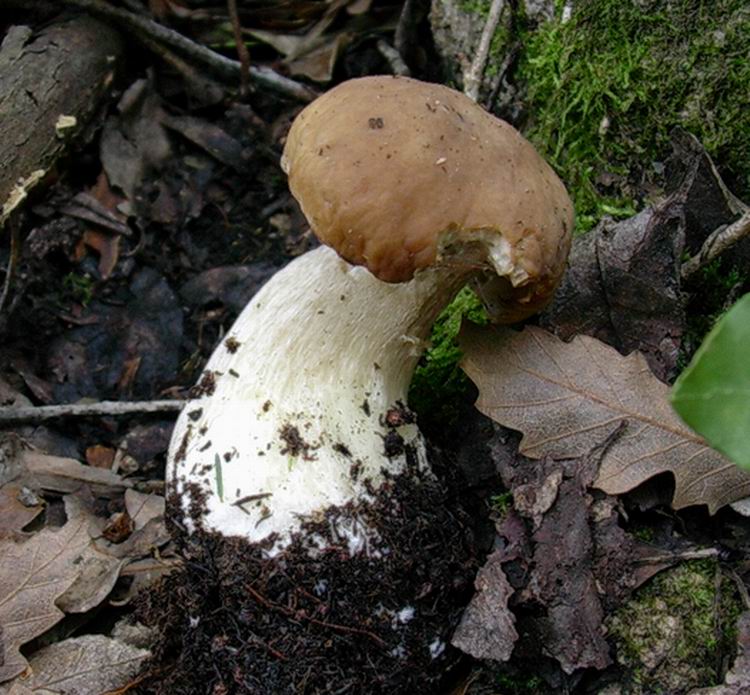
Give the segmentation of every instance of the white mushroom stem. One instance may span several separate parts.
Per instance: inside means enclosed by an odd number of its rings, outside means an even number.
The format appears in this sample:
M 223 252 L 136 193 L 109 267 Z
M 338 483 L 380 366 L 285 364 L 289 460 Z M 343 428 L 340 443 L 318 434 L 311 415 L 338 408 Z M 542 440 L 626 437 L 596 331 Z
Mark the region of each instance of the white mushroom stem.
M 388 456 L 386 437 L 393 444 L 394 429 L 411 452 L 413 465 L 426 466 L 424 443 L 415 423 L 400 424 L 393 409 L 405 402 L 412 373 L 426 343 L 434 320 L 475 268 L 446 263 L 418 273 L 410 283 L 390 284 L 378 280 L 364 268 L 351 266 L 325 246 L 299 257 L 271 278 L 247 306 L 208 363 L 198 388 L 206 393 L 186 405 L 177 422 L 170 449 L 167 480 L 180 495 L 187 518 L 193 503 L 205 500 L 205 513 L 200 521 L 205 528 L 257 542 L 276 532 L 282 547 L 302 521 L 328 509 L 368 496 L 366 481 L 377 488 L 385 471 L 397 475 L 408 463 L 397 438 Z M 353 551 L 363 540 L 359 533 L 350 536 Z

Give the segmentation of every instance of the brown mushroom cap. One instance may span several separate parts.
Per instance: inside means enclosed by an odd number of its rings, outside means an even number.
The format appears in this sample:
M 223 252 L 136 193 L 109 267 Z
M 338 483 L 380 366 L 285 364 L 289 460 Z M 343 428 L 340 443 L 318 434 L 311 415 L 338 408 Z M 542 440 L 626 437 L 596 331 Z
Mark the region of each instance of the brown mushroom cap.
M 488 113 L 463 94 L 446 87 L 402 77 L 378 76 L 346 81 L 318 98 L 301 112 L 290 129 L 282 161 L 292 191 L 317 236 L 353 265 L 364 265 L 382 281 L 399 282 L 410 280 L 416 271 L 435 263 L 441 242 L 497 233 L 510 243 L 512 265 L 517 269 L 510 293 L 526 305 L 525 315 L 544 303 L 560 279 L 569 250 L 573 221 L 572 205 L 562 182 L 535 150 L 513 127 Z

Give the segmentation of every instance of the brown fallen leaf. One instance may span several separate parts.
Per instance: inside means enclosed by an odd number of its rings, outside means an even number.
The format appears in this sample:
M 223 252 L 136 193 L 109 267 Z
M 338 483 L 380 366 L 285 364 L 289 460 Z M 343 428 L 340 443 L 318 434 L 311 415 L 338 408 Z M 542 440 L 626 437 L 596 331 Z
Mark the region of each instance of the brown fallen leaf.
M 465 611 L 451 641 L 456 648 L 479 659 L 491 659 L 505 663 L 510 657 L 515 643 L 518 638 L 513 614 L 507 606 L 508 601 L 514 590 L 502 570 L 503 553 L 496 551 L 488 557 L 485 564 L 480 570 L 475 581 L 476 594 Z
M 109 470 L 85 465 L 73 459 L 48 455 L 32 450 L 24 450 L 19 457 L 21 479 L 33 481 L 34 487 L 58 493 L 71 493 L 80 489 L 85 485 L 89 486 L 96 495 L 106 497 L 115 497 L 133 484 Z
M 30 675 L 20 683 L 13 683 L 9 693 L 33 693 L 48 695 L 55 693 L 103 693 L 124 687 L 137 672 L 140 665 L 151 653 L 147 650 L 134 647 L 114 639 L 99 634 L 70 638 L 41 649 L 30 658 Z M 16 685 L 22 686 L 23 690 L 13 691 Z
M 8 540 L 0 541 L 0 624 L 3 628 L 0 659 L 0 683 L 15 677 L 26 669 L 27 663 L 18 648 L 44 632 L 60 620 L 64 614 L 54 603 L 74 582 L 79 574 L 73 562 L 82 547 L 90 542 L 87 518 L 80 517 L 70 520 L 59 530 L 44 529 L 22 544 Z
M 0 695 L 33 695 L 33 692 L 16 680 L 7 691 L 1 688 L 0 689 Z
M 697 435 L 685 427 L 672 410 L 667 398 L 668 387 L 653 376 L 641 354 L 636 352 L 624 357 L 612 348 L 593 338 L 578 335 L 569 344 L 534 326 L 519 332 L 504 328 L 464 325 L 459 341 L 465 356 L 461 365 L 479 389 L 478 409 L 501 424 L 523 433 L 519 452 L 531 458 L 569 459 L 584 455 L 624 423 L 625 427 L 603 456 L 594 486 L 610 494 L 623 494 L 660 473 L 671 472 L 676 480 L 672 506 L 677 509 L 692 505 L 707 504 L 711 513 L 725 505 L 750 495 L 750 476 L 710 447 Z
M 127 511 L 134 523 L 134 530 L 140 530 L 152 519 L 165 516 L 165 500 L 163 496 L 154 494 L 146 494 L 130 489 L 125 492 L 125 503 Z
M 0 488 L 0 538 L 4 538 L 19 532 L 32 521 L 45 507 L 41 504 L 28 506 L 20 501 L 19 496 L 23 487 L 17 484 L 9 483 Z
M 94 229 L 87 229 L 84 233 L 82 240 L 82 244 L 96 251 L 100 258 L 98 267 L 102 280 L 108 279 L 114 270 L 119 258 L 121 237 Z
M 86 463 L 90 466 L 102 469 L 111 470 L 115 455 L 115 450 L 108 446 L 96 444 L 87 448 L 85 452 Z
M 126 561 L 110 552 L 110 545 L 99 537 L 105 520 L 95 516 L 88 511 L 83 501 L 75 496 L 69 495 L 64 498 L 66 514 L 69 520 L 85 520 L 87 530 L 87 539 L 82 539 L 75 555 L 71 557 L 71 561 L 76 570 L 77 575 L 75 581 L 56 601 L 56 605 L 66 613 L 84 613 L 102 603 L 112 590 Z

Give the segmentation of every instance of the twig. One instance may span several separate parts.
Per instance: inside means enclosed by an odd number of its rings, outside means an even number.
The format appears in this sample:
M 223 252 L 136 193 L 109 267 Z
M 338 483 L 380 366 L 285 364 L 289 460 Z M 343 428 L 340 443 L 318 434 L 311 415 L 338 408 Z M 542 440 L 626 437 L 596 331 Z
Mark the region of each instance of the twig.
M 407 77 L 411 75 L 410 69 L 406 64 L 398 50 L 389 44 L 384 39 L 379 39 L 376 44 L 379 52 L 385 58 L 394 74 Z
M 185 82 L 187 91 L 199 95 L 202 100 L 208 97 L 209 103 L 217 103 L 222 100 L 227 87 L 226 83 L 221 82 L 213 76 L 208 74 L 199 67 L 191 63 L 169 47 L 151 38 L 145 34 L 139 35 L 139 41 L 150 51 L 181 75 Z
M 504 5 L 504 0 L 493 0 L 489 12 L 479 43 L 476 54 L 464 78 L 464 93 L 474 101 L 478 100 L 479 92 L 493 37 L 497 28 Z
M 234 36 L 238 56 L 241 67 L 240 74 L 240 94 L 244 99 L 249 93 L 250 56 L 246 45 L 242 35 L 242 29 L 237 8 L 237 0 L 227 0 L 228 12 Z
M 734 569 L 730 567 L 726 567 L 725 569 L 734 582 L 739 593 L 746 610 L 750 610 L 750 594 L 747 587 L 742 579 Z
M 386 642 L 372 632 L 367 630 L 325 621 L 305 616 L 309 622 L 339 632 L 351 634 L 357 634 L 368 638 L 383 648 L 387 647 Z
M 295 620 L 306 620 L 311 623 L 339 632 L 351 634 L 357 634 L 368 638 L 384 648 L 388 645 L 382 639 L 372 632 L 365 629 L 359 628 L 328 622 L 305 615 L 304 612 L 295 612 L 284 606 L 272 602 L 252 587 L 248 585 L 246 589 L 254 599 L 262 605 L 271 610 L 275 610 L 290 617 L 294 616 Z
M 10 226 L 10 244 L 8 264 L 6 270 L 2 293 L 0 296 L 0 315 L 5 306 L 17 265 L 21 255 L 20 226 L 16 220 L 11 220 L 9 224 Z
M 635 561 L 636 564 L 652 564 L 671 563 L 679 561 L 687 561 L 714 558 L 719 557 L 719 551 L 715 548 L 704 548 L 706 549 L 691 550 L 674 553 L 669 553 L 637 558 Z
M 492 111 L 502 88 L 502 84 L 516 59 L 520 53 L 521 47 L 521 43 L 515 42 L 506 55 L 500 69 L 494 86 L 485 106 L 486 111 Z
M 33 407 L 0 407 L 0 425 L 25 422 L 30 423 L 38 423 L 51 419 L 65 417 L 115 416 L 156 413 L 176 413 L 182 409 L 184 402 L 179 400 L 133 401 L 103 401 L 94 403 L 54 405 Z
M 750 235 L 750 209 L 746 209 L 743 215 L 730 225 L 720 227 L 713 232 L 706 240 L 698 253 L 682 265 L 681 272 L 682 279 L 686 280 L 703 267 L 742 239 Z
M 179 51 L 200 63 L 219 77 L 229 82 L 235 82 L 241 78 L 242 70 L 241 63 L 217 53 L 210 49 L 195 42 L 181 34 L 150 19 L 126 10 L 112 6 L 102 0 L 62 0 L 65 4 L 89 11 L 93 14 L 112 20 L 116 20 L 129 28 L 139 35 L 143 35 Z M 306 102 L 313 100 L 317 95 L 312 89 L 279 74 L 270 68 L 261 66 L 249 66 L 250 77 L 259 83 L 287 96 Z

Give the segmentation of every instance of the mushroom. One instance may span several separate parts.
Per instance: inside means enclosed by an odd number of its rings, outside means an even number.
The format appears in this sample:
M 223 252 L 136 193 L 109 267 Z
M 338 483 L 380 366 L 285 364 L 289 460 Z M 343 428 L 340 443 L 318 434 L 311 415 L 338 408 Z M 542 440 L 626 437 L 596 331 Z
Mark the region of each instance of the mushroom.
M 557 175 L 517 131 L 453 89 L 407 78 L 378 76 L 352 80 L 335 87 L 305 108 L 293 123 L 281 161 L 292 191 L 322 246 L 300 256 L 274 275 L 248 304 L 212 357 L 175 427 L 168 460 L 168 481 L 180 500 L 187 524 L 256 542 L 272 538 L 276 550 L 284 547 L 305 519 L 321 519 L 324 511 L 374 494 L 385 479 L 412 469 L 426 471 L 428 465 L 424 442 L 409 410 L 404 406 L 411 377 L 438 314 L 467 282 L 475 282 L 495 321 L 516 322 L 540 309 L 550 298 L 561 277 L 569 249 L 573 218 L 570 200 Z M 352 553 L 361 550 L 378 530 L 355 524 L 341 530 Z

